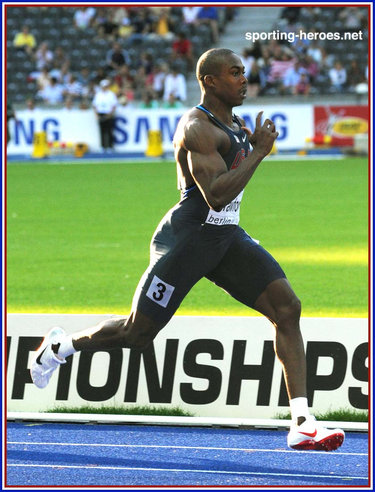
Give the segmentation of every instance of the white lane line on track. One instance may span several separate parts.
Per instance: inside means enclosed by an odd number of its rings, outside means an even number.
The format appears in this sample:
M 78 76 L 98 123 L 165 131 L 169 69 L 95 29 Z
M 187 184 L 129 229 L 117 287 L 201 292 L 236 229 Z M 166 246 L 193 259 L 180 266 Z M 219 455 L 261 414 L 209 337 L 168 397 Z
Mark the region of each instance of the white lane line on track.
M 299 453 L 306 454 L 306 451 L 275 449 L 244 448 L 211 447 L 196 446 L 154 445 L 144 445 L 124 444 L 90 443 L 72 443 L 50 442 L 24 442 L 8 441 L 7 444 L 17 445 L 44 446 L 61 446 L 94 447 L 105 447 L 128 448 L 146 448 L 169 449 L 203 450 L 245 452 L 255 452 L 288 453 L 292 453 L 294 454 Z M 316 451 L 311 451 L 310 454 L 323 454 L 327 456 L 367 456 L 367 453 L 342 452 L 340 451 L 336 452 Z
M 256 472 L 216 470 L 183 469 L 161 468 L 128 467 L 114 466 L 101 466 L 86 464 L 85 466 L 65 465 L 60 465 L 56 464 L 52 465 L 30 464 L 8 464 L 8 467 L 19 467 L 52 468 L 59 469 L 63 468 L 72 469 L 84 469 L 86 472 L 88 468 L 91 470 L 112 470 L 133 471 L 166 472 L 189 473 L 218 474 L 258 476 L 268 476 L 304 478 L 323 478 L 349 480 L 368 480 L 368 477 L 354 476 L 326 475 L 305 474 L 260 472 Z

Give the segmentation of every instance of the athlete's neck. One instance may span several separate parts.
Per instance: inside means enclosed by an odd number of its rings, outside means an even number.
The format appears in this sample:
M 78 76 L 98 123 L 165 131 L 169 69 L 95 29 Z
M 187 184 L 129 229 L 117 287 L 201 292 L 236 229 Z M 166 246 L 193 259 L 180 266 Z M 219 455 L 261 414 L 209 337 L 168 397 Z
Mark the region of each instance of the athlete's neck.
M 219 120 L 226 125 L 230 127 L 232 126 L 232 108 L 225 105 L 221 102 L 216 100 L 212 100 L 206 96 L 203 96 L 200 103 L 203 106 L 215 116 Z

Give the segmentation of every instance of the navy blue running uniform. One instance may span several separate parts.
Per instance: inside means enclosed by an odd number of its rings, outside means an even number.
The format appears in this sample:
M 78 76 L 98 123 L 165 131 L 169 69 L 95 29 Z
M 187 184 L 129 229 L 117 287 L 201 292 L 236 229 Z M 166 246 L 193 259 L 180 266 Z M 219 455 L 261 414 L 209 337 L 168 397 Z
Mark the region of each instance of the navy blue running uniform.
M 158 322 L 167 323 L 174 314 L 184 298 L 197 281 L 205 277 L 221 287 L 237 300 L 252 308 L 256 300 L 270 282 L 280 278 L 285 278 L 285 274 L 274 258 L 239 226 L 239 214 L 243 191 L 234 199 L 218 212 L 209 207 L 198 187 L 194 185 L 186 189 L 181 189 L 181 201 L 165 215 L 159 224 L 152 238 L 150 249 L 150 264 L 140 281 L 134 296 L 132 310 L 138 310 Z M 248 138 L 237 117 L 233 114 L 233 120 L 239 130 L 234 130 L 225 125 L 202 105 L 196 107 L 205 112 L 212 123 L 220 128 L 229 136 L 231 144 L 229 151 L 222 156 L 229 171 L 237 167 L 250 151 Z

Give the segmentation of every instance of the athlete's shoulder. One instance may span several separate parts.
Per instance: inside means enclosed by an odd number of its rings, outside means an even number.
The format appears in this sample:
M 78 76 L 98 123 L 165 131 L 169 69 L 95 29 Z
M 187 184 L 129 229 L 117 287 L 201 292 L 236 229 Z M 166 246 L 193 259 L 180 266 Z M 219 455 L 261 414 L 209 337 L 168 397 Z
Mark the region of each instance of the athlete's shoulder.
M 205 141 L 206 145 L 215 146 L 217 141 L 216 134 L 208 117 L 204 112 L 196 108 L 193 108 L 184 114 L 180 120 L 175 134 L 174 141 L 175 145 L 183 146 L 187 150 L 194 150 L 198 147 L 200 147 Z

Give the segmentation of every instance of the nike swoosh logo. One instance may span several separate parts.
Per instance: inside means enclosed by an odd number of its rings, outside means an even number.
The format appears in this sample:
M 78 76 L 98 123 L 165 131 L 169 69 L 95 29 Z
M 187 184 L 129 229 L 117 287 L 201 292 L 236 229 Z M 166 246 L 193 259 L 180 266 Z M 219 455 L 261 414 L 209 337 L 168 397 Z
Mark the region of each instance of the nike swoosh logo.
M 314 429 L 316 430 L 312 433 L 304 432 L 300 431 L 300 433 L 307 436 L 307 437 L 311 437 L 314 438 L 317 434 L 317 429 Z
M 36 360 L 36 363 L 40 365 L 42 365 L 41 358 L 41 357 L 45 351 L 47 347 L 45 347 L 45 348 L 39 355 Z
M 246 138 L 246 136 L 244 136 L 243 138 L 242 136 L 242 141 L 245 142 Z

